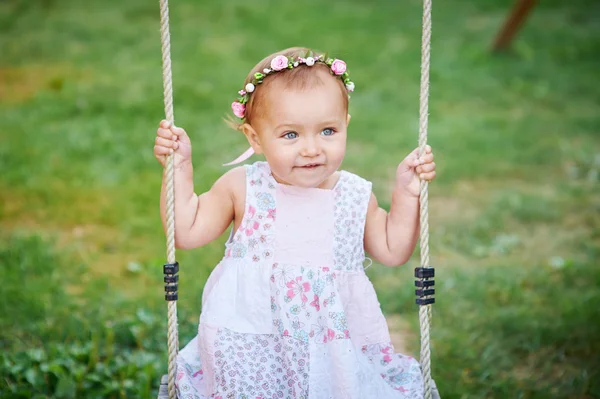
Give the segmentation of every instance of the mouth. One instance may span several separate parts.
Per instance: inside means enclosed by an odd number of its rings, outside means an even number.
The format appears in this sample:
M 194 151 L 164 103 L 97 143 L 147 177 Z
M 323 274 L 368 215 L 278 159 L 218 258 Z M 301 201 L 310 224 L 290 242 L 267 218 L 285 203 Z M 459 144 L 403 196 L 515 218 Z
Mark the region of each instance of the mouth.
M 306 169 L 314 169 L 318 167 L 323 166 L 323 164 L 317 163 L 312 163 L 310 164 L 299 166 L 299 168 Z

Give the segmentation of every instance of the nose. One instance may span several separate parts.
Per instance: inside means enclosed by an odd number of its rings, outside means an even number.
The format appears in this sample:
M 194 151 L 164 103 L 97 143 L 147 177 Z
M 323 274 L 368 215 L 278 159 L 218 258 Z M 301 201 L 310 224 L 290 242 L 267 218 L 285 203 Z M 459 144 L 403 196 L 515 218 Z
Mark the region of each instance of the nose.
M 320 143 L 317 138 L 309 136 L 304 138 L 303 147 L 301 153 L 302 156 L 307 157 L 314 157 L 320 155 L 321 151 Z

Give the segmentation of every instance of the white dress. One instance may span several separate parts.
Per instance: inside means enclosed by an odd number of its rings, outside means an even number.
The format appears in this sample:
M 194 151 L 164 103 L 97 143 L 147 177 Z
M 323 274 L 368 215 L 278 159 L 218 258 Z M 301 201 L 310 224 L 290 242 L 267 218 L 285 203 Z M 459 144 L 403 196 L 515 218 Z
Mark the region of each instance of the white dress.
M 342 171 L 338 182 L 332 190 L 299 188 L 276 183 L 266 162 L 246 166 L 246 206 L 242 223 L 226 244 L 225 256 L 211 274 L 204 289 L 198 335 L 178 354 L 176 382 L 179 399 L 266 399 L 279 398 L 326 399 L 414 399 L 424 397 L 420 366 L 414 358 L 394 352 L 387 325 L 373 287 L 362 268 L 365 258 L 363 240 L 366 213 L 372 185 L 358 176 Z

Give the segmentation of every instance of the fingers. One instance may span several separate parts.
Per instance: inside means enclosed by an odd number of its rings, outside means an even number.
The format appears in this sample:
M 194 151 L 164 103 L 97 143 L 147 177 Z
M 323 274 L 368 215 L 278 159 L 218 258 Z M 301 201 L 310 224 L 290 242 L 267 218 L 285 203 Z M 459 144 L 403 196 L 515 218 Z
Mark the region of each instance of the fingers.
M 434 161 L 434 157 L 433 153 L 429 153 L 424 155 L 420 158 L 421 164 L 429 164 L 433 162 Z
M 432 153 L 432 147 L 430 145 L 426 145 L 424 155 Z M 420 154 L 420 150 L 418 146 L 411 154 L 416 154 L 418 156 Z
M 434 162 L 430 162 L 419 166 L 416 168 L 416 172 L 419 174 L 432 172 L 435 171 L 436 166 Z
M 185 130 L 181 128 L 173 126 L 171 128 L 171 132 L 172 132 L 178 137 L 180 137 L 186 134 Z
M 414 167 L 418 167 L 421 165 L 425 165 L 433 163 L 434 158 L 433 154 L 427 154 L 420 158 L 416 157 L 414 161 L 413 160 L 413 165 Z
M 431 146 L 426 145 L 424 154 L 419 158 L 416 159 L 415 164 L 415 171 L 418 175 L 420 179 L 431 182 L 436 176 L 436 165 L 434 161 L 434 155 Z
M 186 134 L 184 129 L 175 126 L 165 120 L 162 120 L 159 125 L 159 127 L 158 131 L 165 135 L 161 137 L 170 138 L 169 134 L 172 136 L 178 137 Z
M 173 130 L 160 128 L 157 131 L 157 137 L 160 137 L 164 139 L 172 140 L 176 140 L 177 138 L 177 136 L 171 131 Z
M 169 122 L 165 120 L 161 121 L 157 130 L 157 135 L 155 139 L 154 151 L 154 155 L 163 166 L 165 165 L 166 156 L 171 154 L 178 149 L 179 145 L 177 141 L 177 135 L 173 132 L 173 128 Z
M 161 137 L 157 137 L 155 140 L 155 145 L 158 146 L 176 150 L 179 146 L 178 142 L 173 140 L 167 139 Z
M 185 134 L 184 130 L 171 125 L 167 120 L 161 121 L 157 130 L 157 136 L 155 140 L 155 155 L 164 155 L 169 154 L 173 152 L 172 150 L 176 150 L 179 148 L 178 137 Z
M 419 158 L 418 155 L 418 149 L 414 151 L 411 155 L 416 153 L 416 154 L 412 163 L 414 167 L 419 167 L 420 165 L 424 165 L 433 163 L 434 158 L 434 154 L 432 153 L 430 145 L 426 147 L 426 152 L 423 156 Z
M 436 175 L 436 172 L 434 171 L 432 172 L 419 174 L 419 178 L 422 180 L 424 180 L 430 182 L 435 179 Z
M 154 153 L 156 157 L 160 157 L 167 156 L 171 154 L 173 150 L 169 148 L 156 145 L 154 147 Z

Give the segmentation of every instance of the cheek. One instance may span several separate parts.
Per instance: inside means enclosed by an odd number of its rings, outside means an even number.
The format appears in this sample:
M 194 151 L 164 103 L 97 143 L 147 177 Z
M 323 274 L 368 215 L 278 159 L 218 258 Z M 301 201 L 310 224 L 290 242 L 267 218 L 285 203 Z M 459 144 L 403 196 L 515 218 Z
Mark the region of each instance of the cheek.
M 277 167 L 280 167 L 287 163 L 291 162 L 295 157 L 296 153 L 295 149 L 291 146 L 281 145 L 280 143 L 272 142 L 265 149 L 265 155 L 271 164 Z
M 344 137 L 341 141 L 338 146 L 336 146 L 335 152 L 333 157 L 335 158 L 336 168 L 340 167 L 345 157 L 346 147 L 346 138 Z
M 276 145 L 273 145 L 270 150 L 271 150 L 271 153 L 275 158 L 280 159 L 285 159 L 295 155 L 297 152 L 295 146 L 291 145 L 285 145 L 281 142 Z
M 345 134 L 344 135 L 340 135 L 339 139 L 335 142 L 331 149 L 331 153 L 336 157 L 344 157 L 346 149 L 346 140 L 347 138 Z

